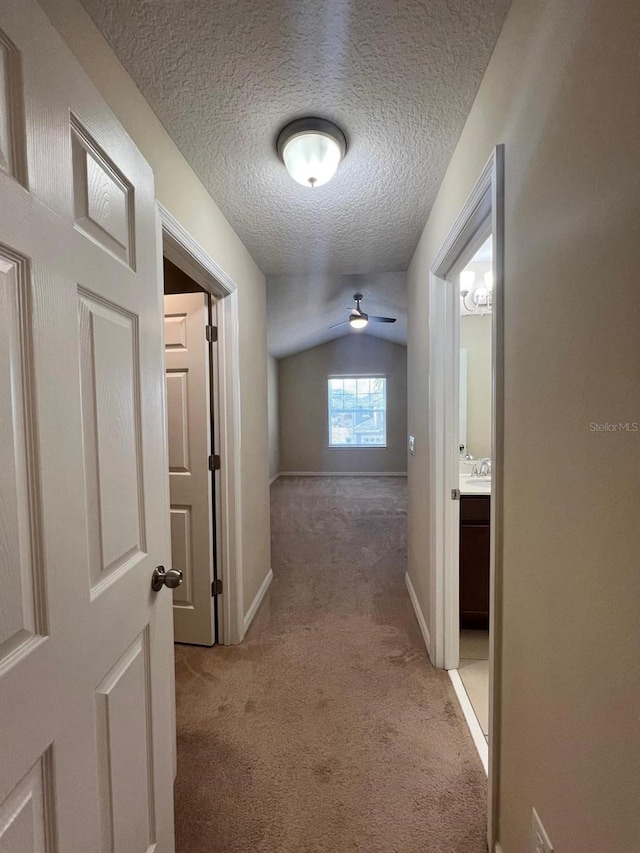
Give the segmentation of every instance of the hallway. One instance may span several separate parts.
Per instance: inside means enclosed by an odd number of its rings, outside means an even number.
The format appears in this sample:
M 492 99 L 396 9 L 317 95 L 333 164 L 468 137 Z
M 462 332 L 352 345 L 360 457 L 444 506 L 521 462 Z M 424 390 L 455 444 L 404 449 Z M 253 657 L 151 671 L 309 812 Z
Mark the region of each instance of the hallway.
M 273 584 L 241 647 L 176 647 L 178 774 L 176 786 L 177 853 L 341 853 L 358 849 L 370 853 L 485 853 L 486 779 L 446 674 L 431 668 L 404 582 L 406 566 L 406 479 L 389 477 L 344 478 L 280 478 L 271 488 Z

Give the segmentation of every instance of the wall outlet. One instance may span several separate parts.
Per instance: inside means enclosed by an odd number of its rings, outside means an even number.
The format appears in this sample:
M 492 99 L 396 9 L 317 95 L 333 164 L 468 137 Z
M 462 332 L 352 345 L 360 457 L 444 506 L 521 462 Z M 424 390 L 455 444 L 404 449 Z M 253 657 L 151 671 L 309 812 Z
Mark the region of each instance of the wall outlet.
M 408 443 L 409 451 L 410 455 L 415 455 L 415 437 L 411 435 L 409 435 Z
M 554 849 L 549 838 L 534 807 L 532 813 L 531 853 L 554 853 Z

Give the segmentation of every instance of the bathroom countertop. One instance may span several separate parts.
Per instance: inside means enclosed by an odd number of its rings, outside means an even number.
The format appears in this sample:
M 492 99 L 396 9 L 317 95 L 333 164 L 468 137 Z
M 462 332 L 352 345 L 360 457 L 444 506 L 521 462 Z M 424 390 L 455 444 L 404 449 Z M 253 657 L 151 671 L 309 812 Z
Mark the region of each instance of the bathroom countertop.
M 491 481 L 466 482 L 470 479 L 470 474 L 460 474 L 459 481 L 459 487 L 461 495 L 491 495 Z

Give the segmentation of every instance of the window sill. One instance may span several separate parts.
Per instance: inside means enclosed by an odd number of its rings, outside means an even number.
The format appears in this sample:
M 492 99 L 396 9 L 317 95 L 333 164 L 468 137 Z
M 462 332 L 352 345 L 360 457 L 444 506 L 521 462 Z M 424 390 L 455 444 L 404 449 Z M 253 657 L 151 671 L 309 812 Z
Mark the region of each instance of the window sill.
M 384 450 L 388 449 L 388 445 L 328 445 L 326 449 L 333 450 Z

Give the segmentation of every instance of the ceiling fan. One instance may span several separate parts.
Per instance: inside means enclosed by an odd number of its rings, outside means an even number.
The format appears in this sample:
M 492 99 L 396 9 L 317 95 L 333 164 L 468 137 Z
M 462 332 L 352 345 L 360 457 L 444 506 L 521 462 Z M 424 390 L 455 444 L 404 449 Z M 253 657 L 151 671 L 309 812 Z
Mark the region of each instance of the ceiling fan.
M 334 328 L 344 325 L 348 323 L 353 329 L 362 329 L 366 327 L 369 322 L 384 323 L 396 323 L 396 318 L 369 315 L 361 310 L 360 303 L 363 298 L 362 293 L 356 293 L 353 298 L 356 304 L 354 308 L 350 309 L 350 313 L 347 320 L 329 327 Z

